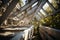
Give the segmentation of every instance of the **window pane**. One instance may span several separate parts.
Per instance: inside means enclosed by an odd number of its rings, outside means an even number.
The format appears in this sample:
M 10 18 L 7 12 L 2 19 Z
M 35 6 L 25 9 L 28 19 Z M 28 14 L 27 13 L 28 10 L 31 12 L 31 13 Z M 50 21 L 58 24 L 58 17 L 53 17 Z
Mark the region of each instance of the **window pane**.
M 40 16 L 37 14 L 35 14 L 37 20 L 40 20 Z
M 34 3 L 32 6 L 33 8 L 36 4 L 37 5 L 38 2 Z
M 51 8 L 50 7 L 47 2 L 46 3 L 43 7 L 44 11 L 45 9 L 48 14 L 49 12 L 49 15 L 53 12 Z
M 57 9 L 58 8 L 57 1 L 55 0 L 47 0 Z
M 47 16 L 45 12 L 41 9 L 40 12 L 45 16 Z
M 38 11 L 38 16 L 39 14 L 40 18 L 43 18 L 45 16 L 43 15 L 39 12 Z

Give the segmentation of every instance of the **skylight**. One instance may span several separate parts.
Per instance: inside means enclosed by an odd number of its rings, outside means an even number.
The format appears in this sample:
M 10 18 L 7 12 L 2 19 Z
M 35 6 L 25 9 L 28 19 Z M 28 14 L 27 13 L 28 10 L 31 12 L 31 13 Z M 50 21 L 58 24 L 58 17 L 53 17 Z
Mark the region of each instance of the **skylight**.
M 41 8 L 40 12 L 45 16 L 47 15 L 45 13 Z
M 34 7 L 36 5 L 37 5 L 38 2 L 37 2 L 31 6 Z

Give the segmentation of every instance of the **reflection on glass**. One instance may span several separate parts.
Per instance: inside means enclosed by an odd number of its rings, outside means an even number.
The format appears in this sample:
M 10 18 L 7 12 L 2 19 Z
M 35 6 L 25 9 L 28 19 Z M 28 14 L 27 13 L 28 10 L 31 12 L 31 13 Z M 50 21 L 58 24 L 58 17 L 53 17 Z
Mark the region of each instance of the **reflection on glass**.
M 49 16 L 52 12 L 52 10 L 49 6 L 47 2 L 46 3 L 43 7 L 44 11 L 45 9 L 48 14 L 49 12 Z
M 40 18 L 43 18 L 45 16 L 43 15 L 39 12 L 38 11 L 38 16 L 39 14 Z
M 45 20 L 41 19 L 40 22 L 42 24 L 46 23 L 45 22 Z
M 40 12 L 45 16 L 46 16 L 46 14 L 41 8 Z
M 39 18 L 41 17 L 37 14 L 35 14 L 37 20 L 41 19 Z
M 36 4 L 37 5 L 38 2 L 34 3 L 32 6 L 33 8 Z
M 59 3 L 55 0 L 48 0 L 57 10 L 58 7 L 57 3 Z
M 26 0 L 19 0 L 19 2 L 22 8 L 26 3 Z

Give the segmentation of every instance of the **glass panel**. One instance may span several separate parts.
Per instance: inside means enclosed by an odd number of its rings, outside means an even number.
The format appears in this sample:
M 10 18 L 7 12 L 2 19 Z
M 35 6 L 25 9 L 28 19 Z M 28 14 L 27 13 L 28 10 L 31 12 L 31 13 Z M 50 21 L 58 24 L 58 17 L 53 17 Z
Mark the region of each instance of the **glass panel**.
M 41 9 L 40 12 L 45 16 L 47 16 L 45 12 Z
M 37 14 L 35 14 L 37 20 L 40 20 L 40 16 Z
M 48 14 L 49 12 L 49 15 L 53 12 L 51 8 L 50 7 L 47 2 L 46 3 L 43 7 L 44 11 L 45 9 Z
M 40 18 L 43 18 L 45 16 L 43 15 L 39 12 L 38 11 L 38 16 L 39 14 Z
M 34 3 L 32 6 L 33 8 L 36 4 L 37 5 L 38 2 Z
M 47 0 L 57 9 L 58 8 L 57 1 L 55 0 Z

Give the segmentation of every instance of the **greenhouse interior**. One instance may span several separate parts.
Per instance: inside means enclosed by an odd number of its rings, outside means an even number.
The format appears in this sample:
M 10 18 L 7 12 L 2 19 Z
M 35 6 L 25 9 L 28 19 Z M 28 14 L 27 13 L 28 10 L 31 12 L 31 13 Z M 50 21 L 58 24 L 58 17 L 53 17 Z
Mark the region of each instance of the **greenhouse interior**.
M 0 40 L 60 40 L 60 13 L 59 15 L 60 11 L 60 0 L 0 0 Z

